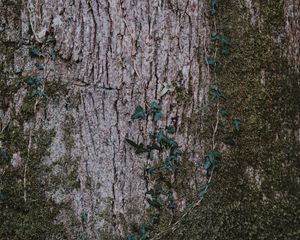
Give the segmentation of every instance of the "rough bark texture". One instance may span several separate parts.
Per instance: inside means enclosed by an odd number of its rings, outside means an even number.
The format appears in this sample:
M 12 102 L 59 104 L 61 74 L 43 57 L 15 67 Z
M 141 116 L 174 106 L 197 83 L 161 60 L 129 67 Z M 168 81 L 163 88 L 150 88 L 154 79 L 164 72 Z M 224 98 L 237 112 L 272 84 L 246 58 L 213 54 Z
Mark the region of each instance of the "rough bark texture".
M 197 167 L 201 163 L 210 140 L 207 131 L 211 126 L 203 114 L 208 104 L 208 86 L 210 82 L 210 70 L 204 60 L 213 50 L 210 40 L 210 29 L 216 29 L 232 39 L 231 55 L 221 60 L 223 70 L 214 74 L 213 82 L 222 88 L 227 95 L 226 108 L 242 120 L 242 129 L 236 147 L 228 150 L 216 172 L 211 189 L 200 206 L 190 213 L 174 233 L 165 230 L 171 219 L 162 222 L 155 231 L 167 233 L 159 236 L 163 239 L 297 239 L 299 232 L 296 227 L 299 222 L 297 188 L 299 184 L 299 128 L 300 5 L 298 0 L 259 1 L 255 0 L 221 1 L 215 18 L 209 15 L 210 1 L 182 0 L 39 0 L 16 1 L 0 0 L 0 147 L 8 149 L 12 157 L 11 163 L 0 163 L 0 239 L 110 239 L 124 236 L 145 219 L 148 213 L 144 194 L 152 184 L 144 175 L 144 168 L 150 161 L 143 155 L 136 155 L 131 147 L 124 141 L 126 137 L 146 144 L 150 133 L 169 125 L 172 117 L 178 116 L 178 128 L 175 137 L 184 152 L 183 169 L 173 181 L 180 213 L 194 196 L 206 174 Z M 137 105 L 147 106 L 154 100 L 161 102 L 164 114 L 162 120 L 155 125 L 150 116 L 145 121 L 131 120 L 131 115 Z M 27 77 L 40 75 L 45 80 L 41 88 L 47 97 L 31 97 L 32 91 L 24 81 Z M 159 98 L 164 83 L 171 83 L 176 90 Z M 29 56 L 29 49 L 39 45 L 44 55 L 34 58 Z M 35 63 L 46 63 L 42 72 L 35 67 Z M 55 45 L 46 43 L 49 36 L 55 36 Z
M 38 191 L 31 186 L 40 176 L 32 176 L 43 166 L 49 170 L 43 175 L 45 198 L 57 205 L 68 204 L 69 209 L 61 207 L 61 214 L 57 215 L 58 220 L 63 222 L 69 239 L 84 236 L 94 239 L 104 239 L 106 235 L 124 235 L 129 231 L 130 224 L 139 222 L 147 207 L 144 195 L 150 184 L 144 179 L 144 168 L 147 163 L 147 157 L 137 156 L 129 145 L 125 144 L 125 137 L 141 142 L 147 142 L 150 133 L 169 124 L 172 117 L 178 116 L 178 133 L 176 137 L 183 151 L 196 152 L 187 160 L 192 162 L 201 161 L 202 151 L 199 147 L 200 139 L 193 138 L 188 129 L 181 124 L 183 116 L 187 117 L 205 105 L 207 87 L 209 82 L 209 69 L 204 63 L 209 33 L 207 20 L 204 16 L 207 6 L 207 2 L 191 1 L 133 1 L 83 0 L 69 1 L 29 0 L 23 2 L 19 1 L 1 1 L 2 43 L 1 93 L 3 97 L 1 131 L 3 135 L 2 144 L 14 154 L 13 165 L 4 169 L 2 179 L 8 178 L 7 172 L 13 169 L 19 173 L 20 190 L 16 195 L 22 207 L 34 208 L 35 201 L 43 201 L 33 197 L 32 191 Z M 160 100 L 165 116 L 154 126 L 150 115 L 146 121 L 131 121 L 131 115 L 137 105 L 148 106 L 153 100 Z M 21 78 L 40 74 L 45 81 L 43 87 L 47 98 L 30 98 L 30 91 Z M 44 53 L 48 51 L 52 54 L 53 50 L 45 44 L 49 35 L 53 35 L 56 41 L 54 50 L 57 56 L 55 62 L 46 54 L 38 58 L 29 58 L 29 47 L 39 46 Z M 3 238 L 12 239 L 38 239 L 37 229 L 31 233 L 26 232 L 6 234 L 4 228 L 1 233 Z M 159 97 L 164 83 L 171 83 L 176 89 L 174 93 Z M 11 223 L 6 219 L 7 228 L 21 228 L 24 224 L 22 220 Z M 33 161 L 33 153 L 43 146 L 44 152 L 36 156 L 39 166 Z M 193 173 L 187 178 L 190 185 L 196 187 L 195 174 Z M 37 71 L 34 64 L 45 62 L 45 71 Z M 46 145 L 41 135 L 42 130 L 45 136 L 50 135 Z M 59 238 L 50 229 L 48 238 Z M 82 216 L 87 214 L 87 219 L 80 223 Z M 1 187 L 5 193 L 7 187 L 4 183 Z M 185 196 L 178 196 L 184 202 Z M 12 132 L 19 135 L 17 140 Z M 24 149 L 19 146 L 22 142 Z

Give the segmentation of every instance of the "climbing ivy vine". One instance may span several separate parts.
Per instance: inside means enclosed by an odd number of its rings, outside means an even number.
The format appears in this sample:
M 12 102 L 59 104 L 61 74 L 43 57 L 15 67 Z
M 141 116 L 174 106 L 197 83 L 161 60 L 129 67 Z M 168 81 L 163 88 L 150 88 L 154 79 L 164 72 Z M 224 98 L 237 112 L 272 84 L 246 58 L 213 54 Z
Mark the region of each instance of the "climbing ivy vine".
M 181 160 L 182 152 L 177 142 L 169 136 L 176 133 L 176 125 L 169 125 L 164 129 L 160 129 L 150 136 L 151 144 L 146 145 L 143 143 L 134 142 L 133 140 L 126 138 L 127 143 L 135 149 L 136 154 L 147 154 L 148 159 L 154 160 L 155 151 L 162 153 L 167 152 L 167 157 L 154 162 L 144 169 L 146 176 L 153 184 L 153 188 L 146 192 L 147 200 L 151 208 L 155 210 L 148 222 L 141 224 L 138 231 L 129 235 L 127 240 L 143 240 L 149 238 L 150 233 L 159 222 L 160 214 L 160 210 L 165 209 L 174 212 L 177 208 L 172 187 L 171 179 L 174 175 L 176 171 L 181 165 Z M 226 95 L 218 85 L 216 81 L 212 83 L 209 91 L 211 108 L 214 113 L 211 117 L 213 122 L 210 149 L 205 155 L 202 163 L 201 168 L 206 171 L 206 179 L 204 184 L 200 186 L 197 192 L 198 201 L 191 205 L 181 216 L 178 221 L 174 223 L 167 229 L 155 235 L 153 239 L 160 239 L 170 230 L 175 231 L 181 222 L 206 196 L 210 187 L 214 170 L 222 158 L 222 154 L 221 150 L 224 150 L 224 145 L 231 146 L 235 146 L 237 137 L 241 129 L 241 123 L 240 119 L 232 117 L 226 107 Z M 213 74 L 213 79 L 217 79 L 217 73 L 220 74 L 222 70 L 222 58 L 230 54 L 231 39 L 218 30 L 215 18 L 219 4 L 219 0 L 210 0 L 210 14 L 213 21 L 214 30 L 211 34 L 211 41 L 213 44 L 213 49 L 210 54 L 204 61 L 210 68 Z M 149 110 L 145 110 L 141 105 L 137 106 L 132 116 L 132 120 L 145 120 L 150 114 L 154 123 L 158 121 L 163 115 L 161 106 L 156 102 L 151 102 Z M 172 86 L 168 84 L 164 84 L 160 97 L 174 90 Z M 222 142 L 219 142 L 221 133 L 223 134 Z

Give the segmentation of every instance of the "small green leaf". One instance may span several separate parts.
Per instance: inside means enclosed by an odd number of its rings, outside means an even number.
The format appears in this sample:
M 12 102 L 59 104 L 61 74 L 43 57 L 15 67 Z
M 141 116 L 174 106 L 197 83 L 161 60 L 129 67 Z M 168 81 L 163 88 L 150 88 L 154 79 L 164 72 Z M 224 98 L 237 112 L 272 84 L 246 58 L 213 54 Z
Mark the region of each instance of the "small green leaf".
M 160 164 L 161 168 L 166 169 L 172 173 L 175 173 L 176 169 L 176 167 L 173 163 L 169 161 L 166 161 Z
M 29 50 L 29 55 L 32 57 L 40 57 L 41 56 L 41 52 L 39 47 L 34 47 L 30 49 Z
M 43 63 L 37 63 L 35 64 L 39 71 L 40 70 L 44 70 L 45 66 L 45 64 Z
M 42 85 L 43 83 L 43 81 L 41 77 L 39 76 L 35 76 L 37 77 L 34 77 L 33 81 L 34 79 L 34 83 L 37 87 Z
M 83 223 L 87 222 L 88 218 L 88 213 L 86 212 L 82 212 L 81 215 L 81 220 Z
M 234 138 L 230 135 L 225 135 L 224 139 L 223 140 L 223 141 L 226 145 L 235 146 L 236 143 L 235 142 L 233 139 Z
M 30 77 L 25 80 L 25 81 L 29 86 L 33 86 L 35 84 L 34 80 Z
M 208 185 L 204 185 L 202 186 L 201 186 L 198 192 L 198 196 L 199 198 L 203 198 L 206 194 L 207 193 Z
M 154 114 L 153 118 L 154 122 L 156 122 L 161 119 L 162 115 L 162 113 L 160 112 L 154 112 Z
M 32 91 L 31 96 L 34 97 L 42 97 L 46 95 L 41 91 L 36 89 L 32 89 Z
M 210 91 L 213 97 L 213 100 L 225 99 L 223 92 L 216 86 L 211 86 Z
M 10 163 L 11 159 L 11 156 L 9 152 L 6 148 L 2 148 L 1 146 L 0 151 L 0 164 L 3 163 L 7 164 Z
M 127 240 L 138 240 L 138 239 L 135 235 L 131 234 L 127 237 Z
M 206 170 L 208 170 L 212 168 L 217 164 L 217 160 L 221 158 L 221 153 L 219 151 L 215 150 L 214 150 L 211 152 L 206 156 L 205 157 L 203 167 Z
M 234 131 L 239 132 L 240 130 L 241 121 L 238 119 L 234 119 L 233 121 L 233 125 Z
M 177 207 L 176 203 L 170 203 L 167 207 L 168 209 L 175 210 Z
M 228 117 L 229 115 L 229 114 L 223 107 L 221 110 L 220 108 L 220 113 L 222 117 Z
M 211 35 L 211 40 L 214 41 L 219 40 L 219 34 L 216 32 L 212 32 Z
M 230 51 L 228 47 L 226 46 L 222 46 L 220 50 L 220 53 L 225 56 L 229 55 Z
M 166 129 L 169 134 L 173 134 L 176 133 L 176 127 L 172 125 L 170 125 L 166 127 Z
M 206 64 L 209 65 L 216 65 L 218 62 L 214 57 L 210 56 L 206 59 Z
M 46 44 L 54 43 L 55 42 L 55 38 L 52 36 L 48 36 L 47 41 L 46 39 Z
M 218 0 L 211 0 L 211 15 L 215 15 L 216 14 L 216 10 L 218 6 Z
M 146 172 L 149 174 L 157 173 L 158 171 L 156 167 L 152 166 L 147 168 L 146 167 Z
M 146 113 L 145 115 L 145 110 L 139 105 L 138 105 L 135 110 L 135 111 L 131 117 L 133 120 L 136 119 L 145 119 Z
M 147 201 L 149 204 L 151 206 L 155 208 L 160 209 L 163 205 L 163 203 L 160 199 L 156 198 L 152 200 L 151 199 L 147 199 Z
M 157 103 L 156 102 L 152 102 L 150 105 L 151 110 L 157 112 L 161 110 L 161 106 Z

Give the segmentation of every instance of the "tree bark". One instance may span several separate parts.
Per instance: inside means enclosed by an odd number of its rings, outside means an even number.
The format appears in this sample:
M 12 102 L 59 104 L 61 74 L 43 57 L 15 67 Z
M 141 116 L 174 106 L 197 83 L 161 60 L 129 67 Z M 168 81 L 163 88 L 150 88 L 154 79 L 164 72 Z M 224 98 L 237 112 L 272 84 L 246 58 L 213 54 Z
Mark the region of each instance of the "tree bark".
M 174 192 L 178 213 L 162 212 L 162 221 L 153 234 L 156 239 L 296 239 L 300 232 L 294 228 L 300 222 L 297 213 L 297 201 L 299 145 L 300 135 L 299 129 L 300 3 L 296 0 L 261 1 L 257 0 L 219 1 L 216 16 L 211 16 L 211 1 L 177 0 L 0 0 L 0 179 L 0 239 L 117 239 L 125 237 L 147 219 L 151 212 L 145 194 L 155 183 L 145 174 L 145 168 L 159 163 L 167 153 L 157 154 L 152 162 L 145 154 L 137 155 L 125 138 L 147 145 L 152 141 L 150 135 L 164 129 L 176 119 L 177 128 L 174 137 L 183 153 L 181 169 L 172 178 L 171 187 Z M 210 84 L 218 84 L 228 96 L 224 107 L 243 122 L 236 146 L 231 148 L 222 143 L 222 130 L 215 131 L 219 126 L 219 105 L 216 113 L 208 93 Z M 203 163 L 204 155 L 216 146 L 225 153 L 213 178 L 213 183 L 203 201 L 191 209 L 197 198 L 197 192 L 206 179 Z M 213 30 L 231 38 L 230 56 L 219 59 L 223 69 L 217 70 L 206 62 L 207 57 L 216 53 L 211 37 Z M 144 121 L 130 118 L 139 104 L 148 111 L 153 100 L 162 106 L 163 117 L 155 123 L 150 113 Z M 174 90 L 160 96 L 165 84 L 170 84 Z M 269 223 L 276 219 L 276 229 Z M 30 78 L 38 83 L 28 84 Z
M 136 155 L 130 146 L 124 142 L 126 137 L 139 142 L 149 143 L 149 134 L 170 124 L 172 118 L 179 117 L 176 138 L 183 151 L 195 153 L 187 160 L 193 163 L 200 162 L 203 154 L 200 144 L 200 139 L 191 136 L 189 126 L 182 124 L 182 118 L 190 116 L 206 104 L 209 79 L 209 70 L 204 61 L 209 40 L 208 20 L 205 16 L 208 8 L 206 1 L 133 1 L 83 0 L 69 1 L 30 0 L 26 1 L 1 1 L 2 41 L 2 66 L 1 93 L 2 97 L 1 120 L 2 146 L 10 150 L 13 157 L 11 166 L 5 168 L 2 173 L 8 181 L 7 171 L 15 171 L 19 173 L 19 192 L 16 197 L 23 199 L 22 208 L 42 199 L 33 199 L 31 185 L 38 177 L 31 180 L 33 171 L 41 171 L 32 159 L 33 151 L 44 146 L 44 152 L 36 156 L 40 164 L 47 167 L 48 171 L 42 174 L 42 178 L 45 183 L 45 199 L 49 199 L 57 205 L 68 204 L 68 210 L 64 209 L 56 216 L 58 222 L 63 222 L 69 239 L 85 235 L 93 239 L 104 239 L 106 235 L 125 236 L 133 223 L 138 223 L 147 208 L 145 193 L 152 186 L 144 176 L 144 167 L 151 162 L 144 156 Z M 132 121 L 131 116 L 137 104 L 147 108 L 153 100 L 162 104 L 163 118 L 154 125 L 149 115 L 145 121 Z M 40 75 L 44 81 L 42 88 L 47 97 L 30 97 L 31 91 L 25 83 L 23 78 Z M 13 128 L 18 134 L 24 148 L 18 147 L 9 136 Z M 176 90 L 160 97 L 164 82 L 171 84 Z M 36 46 L 40 47 L 42 56 L 29 57 L 29 49 Z M 3 238 L 18 239 L 28 237 L 25 232 L 9 236 L 2 232 Z M 199 174 L 193 171 L 187 182 L 194 188 Z M 42 140 L 41 131 L 50 136 L 46 146 Z M 45 70 L 39 71 L 33 64 L 45 63 Z M 55 38 L 55 46 L 46 43 L 50 35 Z M 47 238 L 57 238 L 53 231 Z M 178 196 L 179 200 L 184 203 L 185 196 Z M 22 223 L 17 222 L 15 227 L 20 228 Z M 37 238 L 33 232 L 31 239 Z M 2 188 L 6 192 L 4 182 Z

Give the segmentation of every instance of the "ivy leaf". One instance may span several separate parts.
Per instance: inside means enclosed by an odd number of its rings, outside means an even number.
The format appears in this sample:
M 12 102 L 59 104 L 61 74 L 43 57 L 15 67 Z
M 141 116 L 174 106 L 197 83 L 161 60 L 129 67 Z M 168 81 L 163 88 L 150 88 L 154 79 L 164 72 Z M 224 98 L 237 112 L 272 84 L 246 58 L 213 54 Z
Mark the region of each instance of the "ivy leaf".
M 210 89 L 211 93 L 213 96 L 213 100 L 225 99 L 223 92 L 216 86 L 212 86 Z
M 172 173 L 175 173 L 176 169 L 176 166 L 171 163 L 173 162 L 167 161 L 164 162 L 160 164 L 161 168 L 166 169 Z
M 223 141 L 226 145 L 235 146 L 236 143 L 235 142 L 233 139 L 234 138 L 230 135 L 225 135 L 224 139 L 223 140 Z
M 150 151 L 146 148 L 145 147 L 143 143 L 137 144 L 139 143 L 136 143 L 133 141 L 127 138 L 124 139 L 129 143 L 129 144 L 135 148 L 136 152 L 136 154 L 145 153 L 145 152 L 149 152 Z
M 166 127 L 166 129 L 169 134 L 173 134 L 176 133 L 176 127 L 172 125 L 170 125 Z
M 44 70 L 45 66 L 45 64 L 43 63 L 36 63 L 35 65 L 38 69 L 39 70 Z
M 221 116 L 224 117 L 228 117 L 229 115 L 229 114 L 223 107 L 220 111 Z
M 218 0 L 211 0 L 211 15 L 215 15 L 217 7 L 218 7 Z
M 82 212 L 81 215 L 81 220 L 83 223 L 87 222 L 88 218 L 88 213 L 86 212 Z
M 127 240 L 138 240 L 136 236 L 132 234 L 128 236 Z
M 155 208 L 160 209 L 163 205 L 163 203 L 160 199 L 156 198 L 152 200 L 151 199 L 147 199 L 147 201 L 149 204 L 151 206 Z
M 146 172 L 149 174 L 157 173 L 158 171 L 156 167 L 155 166 L 151 166 L 151 167 L 146 168 Z
M 154 112 L 154 114 L 153 118 L 154 122 L 156 122 L 161 119 L 162 115 L 162 113 L 160 112 Z
M 225 56 L 229 55 L 230 51 L 228 47 L 226 46 L 222 46 L 220 50 L 221 54 Z
M 230 39 L 228 37 L 224 36 L 220 36 L 220 41 L 223 47 L 223 45 L 230 45 L 231 43 Z
M 140 228 L 140 234 L 142 237 L 145 236 L 148 231 L 152 229 L 152 226 L 148 224 L 142 224 Z
M 6 148 L 2 148 L 1 146 L 0 151 L 0 164 L 2 163 L 6 163 L 6 164 L 10 163 L 11 159 L 11 155 L 10 154 Z
M 238 119 L 234 119 L 233 121 L 233 125 L 234 131 L 239 132 L 240 130 L 241 121 Z
M 165 94 L 169 92 L 173 92 L 174 91 L 174 87 L 170 84 L 166 83 L 163 83 L 164 86 L 162 90 L 159 95 L 159 99 L 160 98 L 165 95 Z
M 207 193 L 208 185 L 204 185 L 202 186 L 201 186 L 198 192 L 198 196 L 199 198 L 203 198 L 206 194 Z
M 131 115 L 132 120 L 137 119 L 145 119 L 145 110 L 139 105 L 138 105 L 135 110 L 135 111 L 132 116 Z
M 33 86 L 35 84 L 34 80 L 30 77 L 25 80 L 25 81 L 29 86 Z
M 211 40 L 214 41 L 219 40 L 219 34 L 216 32 L 212 32 L 211 35 Z
M 34 83 L 37 87 L 42 85 L 43 83 L 43 81 L 41 77 L 39 76 L 35 76 L 37 77 L 34 77 L 33 81 L 34 79 Z
M 155 112 L 159 112 L 161 110 L 161 106 L 157 103 L 156 102 L 152 102 L 150 105 L 151 110 Z
M 55 42 L 55 38 L 52 36 L 48 36 L 47 41 L 46 39 L 46 44 L 54 43 Z
M 203 167 L 206 170 L 208 170 L 216 165 L 217 162 L 218 161 L 216 160 L 221 158 L 221 153 L 219 151 L 215 150 L 214 150 L 211 152 L 205 157 Z
M 170 203 L 167 207 L 168 209 L 175 210 L 177 207 L 176 203 Z
M 32 47 L 34 48 L 30 48 L 29 53 L 30 56 L 33 57 L 40 57 L 41 56 L 41 52 L 39 47 Z
M 206 64 L 209 65 L 217 65 L 218 62 L 214 57 L 210 56 L 206 59 Z
M 36 89 L 33 89 L 31 95 L 33 97 L 42 97 L 46 95 L 41 91 Z

